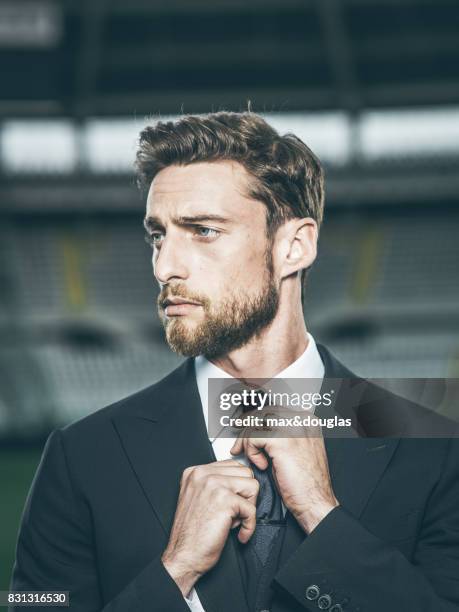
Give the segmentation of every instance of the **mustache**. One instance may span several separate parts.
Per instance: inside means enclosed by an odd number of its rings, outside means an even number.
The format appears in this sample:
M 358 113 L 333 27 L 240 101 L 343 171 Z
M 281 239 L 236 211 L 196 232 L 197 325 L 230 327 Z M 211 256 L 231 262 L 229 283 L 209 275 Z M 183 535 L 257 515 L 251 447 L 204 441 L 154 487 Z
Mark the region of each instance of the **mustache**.
M 178 287 L 175 289 L 167 287 L 162 290 L 158 296 L 157 301 L 158 307 L 165 309 L 167 301 L 174 298 L 179 298 L 184 300 L 188 300 L 192 302 L 197 302 L 201 304 L 205 307 L 209 304 L 209 299 L 205 296 L 191 293 L 181 288 Z

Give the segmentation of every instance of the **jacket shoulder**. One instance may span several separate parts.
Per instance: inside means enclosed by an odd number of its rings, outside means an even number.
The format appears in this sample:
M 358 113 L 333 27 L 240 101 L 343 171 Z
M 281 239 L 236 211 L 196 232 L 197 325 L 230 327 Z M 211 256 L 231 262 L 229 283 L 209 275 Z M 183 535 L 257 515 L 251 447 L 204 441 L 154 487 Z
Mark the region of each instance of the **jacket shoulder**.
M 444 438 L 457 437 L 459 428 L 458 422 L 417 402 L 395 393 L 371 381 L 366 380 L 366 392 L 363 396 L 362 402 L 358 408 L 358 419 L 364 424 L 364 429 L 372 431 L 371 435 L 396 436 L 419 438 Z

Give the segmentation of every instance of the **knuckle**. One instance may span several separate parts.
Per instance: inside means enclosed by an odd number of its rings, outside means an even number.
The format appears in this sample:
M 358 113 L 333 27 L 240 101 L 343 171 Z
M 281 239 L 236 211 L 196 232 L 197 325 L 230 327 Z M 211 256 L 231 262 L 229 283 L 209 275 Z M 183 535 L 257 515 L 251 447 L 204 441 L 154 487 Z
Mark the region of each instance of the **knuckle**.
M 191 474 L 191 477 L 195 479 L 196 480 L 200 480 L 198 479 L 202 478 L 203 470 L 202 471 L 203 466 L 201 465 L 197 465 L 194 469 Z
M 191 472 L 189 477 L 191 482 L 196 485 L 202 478 L 202 466 L 195 466 Z
M 181 483 L 184 483 L 189 478 L 191 474 L 194 469 L 194 466 L 190 466 L 186 468 L 183 471 L 181 479 Z

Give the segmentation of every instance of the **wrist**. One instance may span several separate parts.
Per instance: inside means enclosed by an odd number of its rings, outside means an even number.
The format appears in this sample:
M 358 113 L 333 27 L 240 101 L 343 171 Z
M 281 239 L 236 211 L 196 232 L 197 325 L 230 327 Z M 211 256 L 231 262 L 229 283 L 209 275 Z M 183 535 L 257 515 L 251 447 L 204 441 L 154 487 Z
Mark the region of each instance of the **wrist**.
M 335 499 L 316 503 L 314 505 L 299 512 L 295 517 L 297 521 L 305 532 L 309 535 L 322 521 L 332 510 L 339 506 L 339 502 Z
M 170 553 L 166 549 L 161 558 L 162 563 L 165 568 L 180 590 L 184 597 L 188 597 L 190 592 L 198 580 L 202 576 L 199 572 L 192 568 L 186 563 Z

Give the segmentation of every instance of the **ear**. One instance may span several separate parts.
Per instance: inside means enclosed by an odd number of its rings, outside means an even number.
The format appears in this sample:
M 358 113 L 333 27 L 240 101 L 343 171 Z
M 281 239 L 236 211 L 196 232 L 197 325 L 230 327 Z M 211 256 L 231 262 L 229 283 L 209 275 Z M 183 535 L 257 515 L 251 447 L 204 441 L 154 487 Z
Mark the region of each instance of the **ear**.
M 281 278 L 284 278 L 312 265 L 317 255 L 317 251 L 318 229 L 316 221 L 310 217 L 305 218 L 297 218 L 289 220 L 280 227 L 276 235 L 276 254 L 278 270 Z

